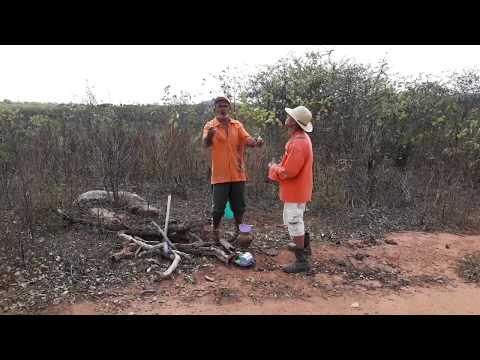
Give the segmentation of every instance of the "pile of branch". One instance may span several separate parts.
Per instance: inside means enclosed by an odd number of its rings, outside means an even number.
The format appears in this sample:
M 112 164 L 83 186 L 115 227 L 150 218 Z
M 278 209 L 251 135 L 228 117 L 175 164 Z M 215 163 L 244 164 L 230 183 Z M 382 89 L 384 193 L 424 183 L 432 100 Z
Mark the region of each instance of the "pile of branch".
M 215 257 L 225 265 L 229 265 L 235 254 L 235 248 L 223 239 L 219 245 L 209 242 L 204 241 L 192 232 L 192 226 L 179 226 L 172 230 L 173 238 L 176 241 L 178 234 L 183 233 L 182 238 L 186 237 L 194 241 L 190 243 L 172 242 L 159 225 L 152 221 L 152 225 L 156 228 L 157 231 L 134 230 L 122 230 L 117 233 L 118 237 L 124 240 L 123 249 L 111 255 L 111 260 L 115 262 L 130 257 L 150 257 L 158 255 L 164 258 L 172 260 L 171 264 L 167 270 L 161 274 L 161 278 L 165 278 L 171 275 L 183 258 L 192 259 L 192 256 L 207 256 Z M 152 240 L 145 240 L 146 237 Z
M 123 241 L 121 250 L 111 254 L 110 261 L 117 262 L 127 258 L 136 258 L 147 257 L 151 259 L 156 256 L 172 261 L 167 270 L 160 274 L 161 279 L 168 277 L 173 273 L 184 258 L 191 260 L 193 256 L 214 257 L 226 265 L 230 264 L 236 253 L 236 248 L 222 238 L 219 243 L 209 242 L 202 239 L 203 227 L 210 222 L 205 219 L 182 224 L 175 221 L 168 221 L 167 233 L 154 221 L 150 221 L 150 226 L 140 228 L 129 226 L 126 219 L 118 216 L 112 211 L 100 208 L 94 208 L 89 213 L 93 219 L 70 216 L 63 210 L 57 208 L 57 212 L 66 222 L 93 226 L 105 231 L 114 232 Z M 78 204 L 86 199 L 91 200 L 94 196 L 107 197 L 104 192 L 95 191 L 83 194 L 79 197 Z M 129 208 L 133 214 L 138 215 L 138 207 L 130 206 Z M 138 206 L 138 196 L 133 193 L 130 197 Z M 142 216 L 148 216 L 145 212 Z M 122 193 L 128 196 L 129 193 Z

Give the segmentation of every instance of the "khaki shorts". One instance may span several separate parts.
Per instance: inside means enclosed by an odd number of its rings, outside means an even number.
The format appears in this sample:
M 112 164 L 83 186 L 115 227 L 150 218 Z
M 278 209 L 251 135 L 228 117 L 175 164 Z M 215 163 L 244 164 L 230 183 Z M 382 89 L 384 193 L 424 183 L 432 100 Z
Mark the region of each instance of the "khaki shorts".
M 305 232 L 303 217 L 304 212 L 306 208 L 306 203 L 291 203 L 285 202 L 284 205 L 283 215 L 284 225 L 288 226 L 288 231 L 291 237 L 304 236 Z

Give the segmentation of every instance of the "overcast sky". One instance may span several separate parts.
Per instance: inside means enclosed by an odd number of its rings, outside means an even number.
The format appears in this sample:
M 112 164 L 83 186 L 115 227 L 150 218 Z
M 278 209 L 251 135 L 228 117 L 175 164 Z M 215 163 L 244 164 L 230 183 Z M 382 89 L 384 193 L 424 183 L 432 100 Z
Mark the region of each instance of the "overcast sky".
M 237 67 L 244 72 L 253 72 L 260 66 L 274 63 L 279 59 L 289 54 L 301 55 L 310 50 L 323 50 L 334 49 L 335 58 L 350 58 L 362 63 L 377 63 L 383 57 L 389 61 L 391 72 L 407 76 L 414 76 L 420 73 L 427 73 L 442 77 L 445 72 L 477 67 L 480 62 L 480 46 L 440 46 L 426 45 L 404 46 L 356 45 L 352 46 L 342 45 L 285 46 L 263 45 L 243 46 L 235 45 L 223 46 L 187 45 L 167 46 L 163 45 L 147 46 L 114 46 L 106 45 L 84 46 L 12 46 L 0 45 L 0 100 L 52 102 L 81 102 L 85 99 L 87 81 L 98 99 L 102 102 L 130 104 L 135 103 L 160 103 L 164 87 L 171 84 L 173 92 L 186 91 L 193 95 L 195 100 L 201 101 L 211 99 L 210 90 L 218 91 L 217 84 L 210 79 L 202 87 L 202 78 L 211 79 L 211 75 L 219 72 L 226 67 Z

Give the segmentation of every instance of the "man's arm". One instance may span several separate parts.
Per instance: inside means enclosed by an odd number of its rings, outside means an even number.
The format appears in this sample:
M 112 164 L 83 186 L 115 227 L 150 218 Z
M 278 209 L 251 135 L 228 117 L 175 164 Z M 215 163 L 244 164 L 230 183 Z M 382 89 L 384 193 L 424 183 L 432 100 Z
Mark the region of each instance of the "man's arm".
M 282 181 L 291 178 L 295 178 L 301 170 L 306 160 L 305 152 L 303 150 L 302 146 L 298 143 L 293 143 L 289 148 L 285 156 L 285 161 L 283 166 L 276 164 L 271 165 L 269 169 L 269 178 L 274 181 Z
M 247 137 L 245 144 L 249 147 L 259 147 L 263 145 L 263 139 L 260 137 L 256 139 L 249 137 L 248 139 Z
M 239 134 L 241 138 L 243 143 L 248 147 L 261 147 L 263 144 L 263 140 L 260 136 L 256 139 L 252 138 L 242 125 L 239 130 Z

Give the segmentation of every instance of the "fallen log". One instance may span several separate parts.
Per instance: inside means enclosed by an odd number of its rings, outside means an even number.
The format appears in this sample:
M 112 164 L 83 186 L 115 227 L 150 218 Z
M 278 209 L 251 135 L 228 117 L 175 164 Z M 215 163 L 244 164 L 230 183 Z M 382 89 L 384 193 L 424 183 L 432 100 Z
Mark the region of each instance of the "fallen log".
M 220 239 L 219 242 L 228 252 L 231 252 L 236 250 L 236 248 L 224 239 Z
M 189 231 L 185 234 L 187 238 L 197 243 L 204 243 L 203 239 L 202 239 L 197 235 L 194 233 Z
M 156 208 L 149 205 L 134 205 L 136 206 L 131 206 L 127 209 L 133 214 L 138 215 L 144 217 L 150 217 L 157 218 L 160 214 L 160 210 Z
M 105 223 L 74 217 L 67 214 L 61 209 L 57 209 L 56 213 L 60 215 L 64 220 L 74 224 L 74 223 L 96 227 L 106 230 L 111 231 L 118 231 L 128 229 L 128 226 L 123 223 Z
M 201 220 L 196 220 L 183 224 L 172 224 L 172 226 L 169 222 L 168 229 L 170 233 L 170 231 L 181 232 L 185 232 L 190 231 L 194 229 L 198 229 L 203 227 L 204 226 L 209 224 L 209 220 L 207 219 L 203 219 Z

